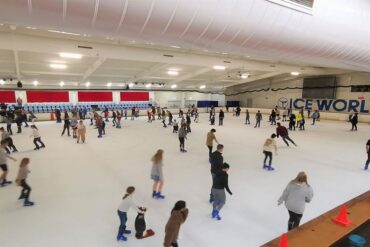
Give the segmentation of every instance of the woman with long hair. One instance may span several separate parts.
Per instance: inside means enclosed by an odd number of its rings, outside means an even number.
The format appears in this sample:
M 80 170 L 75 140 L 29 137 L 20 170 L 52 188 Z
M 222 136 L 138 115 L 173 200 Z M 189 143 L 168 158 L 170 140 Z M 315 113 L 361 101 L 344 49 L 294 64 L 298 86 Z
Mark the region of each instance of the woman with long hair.
M 33 202 L 29 201 L 30 191 L 31 193 L 31 187 L 27 184 L 26 180 L 30 172 L 28 168 L 28 164 L 30 163 L 30 159 L 28 158 L 23 158 L 20 163 L 20 165 L 18 175 L 16 181 L 17 185 L 21 186 L 22 188 L 21 194 L 19 198 L 19 200 L 24 199 L 24 204 L 23 204 L 25 207 L 29 206 L 33 206 L 34 204 Z
M 165 228 L 165 232 L 164 247 L 178 247 L 178 243 L 177 242 L 180 229 L 181 225 L 182 224 L 186 221 L 189 211 L 186 207 L 186 202 L 184 201 L 179 201 L 175 203 L 174 207 L 171 212 L 171 215 L 167 223 Z
M 127 215 L 128 210 L 132 207 L 138 212 L 142 212 L 138 206 L 134 203 L 133 199 L 133 195 L 135 191 L 135 187 L 131 186 L 130 186 L 126 189 L 126 193 L 123 197 L 118 209 L 118 215 L 120 220 L 120 224 L 117 237 L 117 241 L 127 241 L 127 238 L 122 234 L 130 234 L 131 232 L 132 231 L 126 229 Z
M 163 150 L 161 149 L 160 148 L 152 158 L 151 160 L 153 164 L 152 163 L 151 175 L 151 179 L 154 181 L 153 185 L 153 189 L 152 198 L 160 199 L 164 199 L 166 197 L 161 194 L 164 182 L 163 175 L 162 166 L 163 168 Z
M 307 176 L 304 172 L 300 172 L 295 179 L 292 180 L 287 186 L 278 201 L 278 205 L 281 205 L 284 201 L 286 207 L 288 210 L 290 217 L 288 223 L 288 229 L 289 231 L 299 226 L 305 208 L 305 204 L 310 202 L 313 197 L 313 191 L 312 187 L 308 184 L 307 180 Z

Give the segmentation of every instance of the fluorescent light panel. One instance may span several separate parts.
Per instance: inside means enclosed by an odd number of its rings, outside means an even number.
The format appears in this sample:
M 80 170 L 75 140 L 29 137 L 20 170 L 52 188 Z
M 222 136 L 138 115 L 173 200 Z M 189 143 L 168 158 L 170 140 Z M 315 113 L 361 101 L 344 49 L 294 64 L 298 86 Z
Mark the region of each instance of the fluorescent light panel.
M 66 69 L 67 67 L 67 65 L 63 64 L 50 64 L 49 66 L 54 69 Z
M 59 56 L 65 58 L 81 59 L 82 57 L 82 55 L 81 54 L 73 53 L 67 53 L 61 52 L 63 53 L 59 53 Z
M 216 70 L 224 70 L 227 68 L 224 66 L 220 65 L 216 65 L 212 67 Z
M 292 76 L 297 76 L 301 74 L 298 72 L 294 71 L 290 73 Z
M 206 85 L 202 85 L 201 84 L 200 89 L 205 89 L 206 87 Z
M 170 70 L 166 73 L 169 75 L 173 75 L 176 76 L 180 73 L 178 71 Z
M 177 85 L 175 84 L 173 85 L 171 85 L 171 87 L 172 89 L 177 88 Z

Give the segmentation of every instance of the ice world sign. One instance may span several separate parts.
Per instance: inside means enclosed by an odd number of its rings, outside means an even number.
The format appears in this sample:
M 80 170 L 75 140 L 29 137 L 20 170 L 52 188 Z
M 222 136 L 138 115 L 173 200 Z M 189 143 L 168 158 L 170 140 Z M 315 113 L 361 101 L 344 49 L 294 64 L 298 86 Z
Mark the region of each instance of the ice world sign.
M 369 113 L 368 107 L 366 105 L 366 100 L 331 99 L 304 99 L 300 98 L 287 100 L 286 103 L 286 98 L 282 98 L 278 100 L 281 106 L 283 101 L 287 106 L 287 108 L 298 109 L 306 109 L 324 111 L 346 112 L 350 112 Z

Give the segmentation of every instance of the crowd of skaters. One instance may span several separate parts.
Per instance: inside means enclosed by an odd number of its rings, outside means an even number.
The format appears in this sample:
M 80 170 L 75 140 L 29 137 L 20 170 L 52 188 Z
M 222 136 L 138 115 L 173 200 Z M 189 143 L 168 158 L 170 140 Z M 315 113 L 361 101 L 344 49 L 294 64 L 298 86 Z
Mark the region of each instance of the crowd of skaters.
M 206 144 L 211 165 L 212 184 L 209 202 L 212 204 L 212 210 L 211 217 L 221 221 L 220 211 L 226 203 L 226 192 L 232 195 L 229 185 L 228 173 L 231 165 L 223 161 L 222 153 L 225 147 L 217 141 L 215 134 L 217 130 L 213 128 L 207 135 Z M 85 141 L 86 128 L 83 121 L 88 116 L 91 125 L 95 125 L 98 130 L 98 139 L 105 135 L 105 125 L 111 115 L 113 127 L 121 128 L 121 117 L 128 118 L 127 109 L 110 112 L 106 109 L 99 114 L 97 110 L 86 114 L 72 111 L 72 115 L 70 119 L 68 112 L 64 112 L 64 123 L 62 137 L 66 130 L 69 137 L 72 128 L 72 138 L 77 140 L 78 144 L 80 140 Z M 300 130 L 304 130 L 305 120 L 303 109 L 296 114 L 290 109 L 282 109 L 282 115 L 276 106 L 269 116 L 270 125 L 277 125 L 276 132 L 269 137 L 263 145 L 263 152 L 265 156 L 262 169 L 275 170 L 272 166 L 272 153 L 277 154 L 277 147 L 275 139 L 281 137 L 287 146 L 291 143 L 296 146 L 295 142 L 289 137 L 288 129 L 279 122 L 281 114 L 282 122 L 289 121 L 289 130 L 294 130 L 297 126 Z M 313 199 L 313 191 L 307 180 L 307 176 L 304 172 L 300 172 L 295 179 L 289 182 L 278 202 L 278 206 L 284 201 L 289 213 L 288 230 L 298 227 L 304 211 L 304 205 Z M 193 105 L 185 114 L 180 108 L 179 113 L 179 124 L 174 120 L 171 112 L 159 107 L 152 107 L 147 110 L 148 122 L 154 121 L 157 115 L 157 120 L 162 120 L 164 127 L 167 127 L 166 120 L 168 120 L 168 125 L 173 126 L 173 132 L 178 134 L 181 152 L 185 152 L 185 140 L 191 131 L 191 118 L 194 117 L 194 121 L 198 123 L 199 115 L 197 110 Z M 180 227 L 185 221 L 189 212 L 184 201 L 180 200 L 175 204 L 165 228 L 165 233 L 164 247 L 178 246 L 177 240 Z M 117 241 L 124 241 L 128 239 L 124 236 L 132 232 L 126 229 L 127 215 L 129 208 L 133 208 L 143 215 L 146 211 L 145 207 L 137 207 L 132 198 L 136 187 L 129 186 L 118 209 L 118 215 L 121 222 L 117 236 Z M 162 192 L 164 183 L 163 170 L 163 150 L 159 149 L 152 158 L 152 167 L 150 176 L 153 181 L 152 199 L 166 199 Z M 7 171 L 6 158 L 17 161 L 9 155 L 6 150 L 16 152 L 14 144 L 9 140 L 11 131 L 7 123 L 7 132 L 1 127 L 2 135 L 0 157 L 1 167 L 4 172 L 0 178 L 2 187 L 10 183 L 6 178 Z M 15 183 L 23 188 L 19 200 L 24 199 L 24 206 L 31 206 L 35 204 L 29 200 L 31 188 L 26 181 L 29 171 L 28 166 L 30 158 L 23 158 L 20 163 L 20 167 Z M 45 147 L 37 127 L 32 123 L 32 134 L 36 150 Z M 320 115 L 318 111 L 314 111 L 310 116 L 308 112 L 308 118 L 312 118 L 312 125 L 319 121 Z M 210 125 L 215 125 L 216 109 L 212 107 L 210 113 Z M 139 116 L 139 109 L 134 106 L 131 110 L 131 121 Z M 352 129 L 357 130 L 357 112 L 349 120 L 352 124 Z M 366 145 L 368 157 L 365 167 L 366 171 L 370 162 L 370 139 Z M 256 122 L 255 128 L 260 126 L 262 115 L 259 110 L 255 116 Z M 219 126 L 222 126 L 225 115 L 222 108 L 219 112 Z M 240 117 L 241 110 L 238 106 L 233 112 L 233 116 Z M 250 125 L 250 114 L 247 108 L 245 125 Z M 213 142 L 217 143 L 217 150 L 213 152 Z M 57 116 L 57 122 L 61 122 L 61 115 Z

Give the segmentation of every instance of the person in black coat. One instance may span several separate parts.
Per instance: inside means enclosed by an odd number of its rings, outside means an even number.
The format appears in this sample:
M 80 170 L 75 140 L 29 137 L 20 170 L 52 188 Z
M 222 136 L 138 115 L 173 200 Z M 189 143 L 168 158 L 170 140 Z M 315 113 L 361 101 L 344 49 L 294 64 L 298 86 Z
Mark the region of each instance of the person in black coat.
M 212 192 L 214 196 L 213 209 L 212 214 L 212 218 L 216 218 L 217 220 L 221 220 L 221 218 L 219 214 L 219 212 L 225 204 L 226 202 L 226 195 L 225 190 L 231 195 L 233 194 L 232 193 L 229 188 L 228 181 L 228 173 L 227 173 L 230 167 L 227 163 L 223 163 L 221 172 L 220 172 L 215 176 L 214 183 L 212 188 Z
M 212 191 L 213 186 L 214 182 L 215 176 L 222 171 L 223 162 L 223 158 L 222 154 L 224 147 L 222 144 L 218 144 L 217 146 L 217 150 L 211 154 L 210 158 L 211 168 L 212 181 L 212 185 L 210 197 L 209 201 L 211 204 L 214 200 L 214 197 Z
M 350 130 L 353 131 L 353 130 L 357 131 L 358 115 L 358 113 L 354 113 L 354 114 L 351 118 L 352 129 Z
M 219 126 L 223 126 L 224 113 L 222 109 L 221 109 L 219 113 Z

